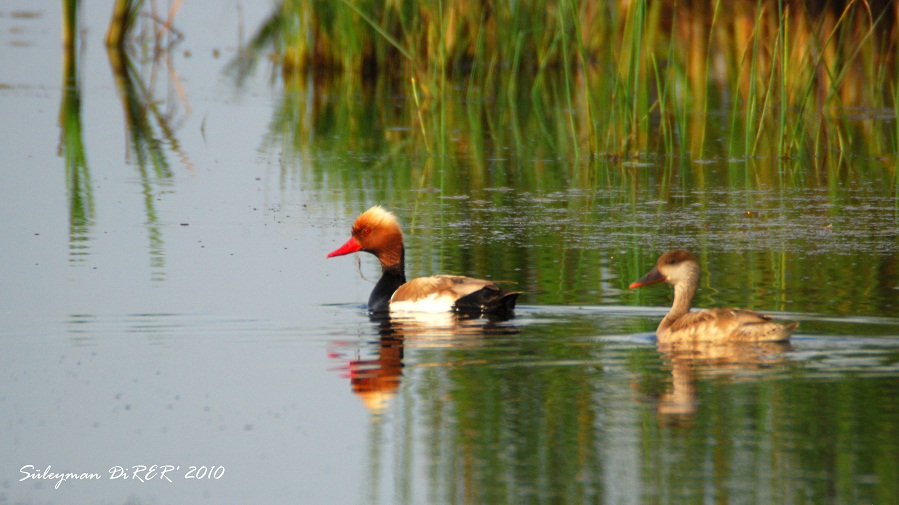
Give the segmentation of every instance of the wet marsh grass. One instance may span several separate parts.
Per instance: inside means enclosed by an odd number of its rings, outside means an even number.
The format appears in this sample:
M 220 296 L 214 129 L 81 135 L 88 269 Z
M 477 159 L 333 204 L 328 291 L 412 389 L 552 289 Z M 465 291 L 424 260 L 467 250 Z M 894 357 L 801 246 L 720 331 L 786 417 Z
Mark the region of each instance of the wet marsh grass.
M 106 41 L 107 46 L 112 47 L 122 47 L 136 22 L 144 0 L 115 0 L 113 7 L 113 11 L 109 26 L 107 30 Z M 67 4 L 78 5 L 76 1 L 68 1 Z
M 421 131 L 426 149 L 446 153 L 449 101 L 464 100 L 470 118 L 487 117 L 494 123 L 508 123 L 524 109 L 555 113 L 544 134 L 559 150 L 574 160 L 586 157 L 640 158 L 655 153 L 704 159 L 709 139 L 709 117 L 723 112 L 727 117 L 727 155 L 736 159 L 762 155 L 806 158 L 827 156 L 829 151 L 878 141 L 850 136 L 846 124 L 853 110 L 891 109 L 895 98 L 897 37 L 895 8 L 890 4 L 849 2 L 839 10 L 830 3 L 813 11 L 805 3 L 781 0 L 775 4 L 753 0 L 732 2 L 722 11 L 720 1 L 689 3 L 636 1 L 625 4 L 601 4 L 562 0 L 555 2 L 500 4 L 437 0 L 422 2 L 304 2 L 285 0 L 261 27 L 240 63 L 246 64 L 271 47 L 282 76 L 339 74 L 353 76 L 360 90 L 366 81 L 385 79 L 405 96 L 416 131 Z M 509 116 L 496 117 L 499 109 Z
M 490 215 L 508 209 L 509 221 L 541 222 L 548 232 L 532 240 L 548 246 L 564 265 L 521 262 L 540 274 L 513 279 L 555 303 L 581 303 L 566 292 L 571 283 L 596 283 L 596 254 L 578 257 L 570 251 L 605 250 L 608 244 L 584 244 L 575 237 L 597 234 L 597 223 L 613 222 L 619 246 L 610 250 L 620 271 L 637 272 L 662 249 L 676 246 L 715 251 L 745 233 L 747 250 L 769 250 L 780 280 L 800 248 L 819 248 L 818 240 L 835 241 L 828 230 L 847 229 L 841 214 L 853 187 L 870 186 L 899 203 L 896 157 L 899 133 L 884 116 L 897 110 L 894 34 L 880 33 L 862 17 L 853 18 L 854 36 L 823 36 L 850 26 L 848 15 L 813 24 L 785 2 L 773 5 L 753 0 L 736 13 L 716 13 L 712 2 L 706 15 L 647 1 L 596 24 L 586 23 L 589 8 L 572 1 L 560 5 L 548 29 L 535 31 L 535 18 L 520 16 L 502 23 L 511 31 L 476 31 L 468 58 L 460 58 L 454 41 L 433 52 L 440 60 L 422 62 L 406 31 L 390 32 L 416 59 L 399 58 L 386 68 L 286 67 L 277 63 L 276 35 L 274 68 L 283 80 L 285 101 L 276 118 L 267 142 L 285 147 L 282 167 L 305 186 L 338 188 L 334 202 L 360 212 L 363 201 L 414 209 L 407 220 L 411 237 L 421 230 L 441 234 L 441 241 L 476 255 L 523 258 L 520 245 L 494 242 L 473 245 L 453 236 L 471 224 L 491 233 L 505 222 Z M 811 222 L 771 240 L 766 229 L 782 225 L 770 218 L 797 203 L 759 209 L 755 196 L 760 190 L 778 195 L 813 192 L 826 200 Z M 501 265 L 460 265 L 442 249 L 430 258 L 417 246 L 420 271 L 451 271 L 484 274 L 504 271 Z M 442 211 L 429 218 L 428 208 L 450 208 L 455 198 L 464 198 L 471 217 L 451 219 Z M 646 230 L 673 214 L 702 217 L 651 233 Z M 337 167 L 317 153 L 343 152 L 348 147 L 354 152 Z M 828 53 L 840 39 L 842 53 L 856 41 L 864 41 L 864 48 L 844 54 Z M 447 39 L 457 20 L 438 24 L 436 38 Z M 657 243 L 650 237 L 672 233 L 684 242 Z M 722 206 L 721 188 L 744 199 Z M 537 197 L 554 200 L 531 208 L 524 203 Z M 490 16 L 479 10 L 480 23 L 488 25 Z M 862 160 L 883 157 L 883 167 Z M 557 200 L 570 208 L 544 208 Z M 764 217 L 741 217 L 753 209 Z M 525 230 L 511 230 L 509 236 L 523 235 Z M 613 189 L 611 201 L 601 195 Z

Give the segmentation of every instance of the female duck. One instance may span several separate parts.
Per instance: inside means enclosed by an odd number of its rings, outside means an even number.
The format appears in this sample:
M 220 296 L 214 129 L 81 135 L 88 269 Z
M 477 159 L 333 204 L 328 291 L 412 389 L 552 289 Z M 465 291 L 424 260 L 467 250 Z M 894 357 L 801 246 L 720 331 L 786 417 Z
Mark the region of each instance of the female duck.
M 661 322 L 657 330 L 657 336 L 660 342 L 682 342 L 695 341 L 728 342 L 742 341 L 749 342 L 760 342 L 787 341 L 799 323 L 784 325 L 773 322 L 770 316 L 747 310 L 730 308 L 721 308 L 690 312 L 691 305 L 699 280 L 700 272 L 699 263 L 694 255 L 684 250 L 673 250 L 662 255 L 655 266 L 644 277 L 628 286 L 632 289 L 664 281 L 674 286 L 675 295 L 672 308 Z
M 450 311 L 476 315 L 510 313 L 513 309 L 520 292 L 513 292 L 502 289 L 490 281 L 461 276 L 445 275 L 417 278 L 407 282 L 404 273 L 404 250 L 403 237 L 397 218 L 380 206 L 374 206 L 359 216 L 354 222 L 351 238 L 341 247 L 328 254 L 328 258 L 361 251 L 372 253 L 380 260 L 383 273 L 370 296 L 367 306 L 371 312 L 443 312 Z

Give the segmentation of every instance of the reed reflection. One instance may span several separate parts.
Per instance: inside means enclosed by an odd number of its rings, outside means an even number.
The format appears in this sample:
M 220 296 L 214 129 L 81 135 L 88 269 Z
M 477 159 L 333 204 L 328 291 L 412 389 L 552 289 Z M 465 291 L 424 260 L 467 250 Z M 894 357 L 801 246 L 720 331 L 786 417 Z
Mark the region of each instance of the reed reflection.
M 58 154 L 64 159 L 69 213 L 69 247 L 70 263 L 82 263 L 89 251 L 90 232 L 95 219 L 95 209 L 90 169 L 87 163 L 81 117 L 80 57 L 81 43 L 79 25 L 79 3 L 74 1 L 68 1 L 63 3 L 63 81 L 59 117 L 60 136 Z
M 138 169 L 146 216 L 145 224 L 149 239 L 150 261 L 154 280 L 160 281 L 164 279 L 165 256 L 162 229 L 155 203 L 172 184 L 173 174 L 166 152 L 168 148 L 177 155 L 187 169 L 193 168 L 187 155 L 181 151 L 179 142 L 175 134 L 182 110 L 185 114 L 189 113 L 189 105 L 169 106 L 164 112 L 159 103 L 168 103 L 158 99 L 152 81 L 145 81 L 126 48 L 110 47 L 107 52 L 122 103 L 125 118 L 126 132 L 128 136 L 129 158 Z M 165 64 L 174 83 L 175 89 L 180 90 L 180 84 L 168 57 L 168 51 L 156 54 L 152 61 L 154 69 L 149 75 L 155 75 L 155 65 Z M 176 96 L 184 96 L 180 91 Z
M 454 503 L 462 496 L 465 503 L 523 503 L 535 499 L 547 502 L 577 502 L 577 497 L 600 496 L 604 476 L 602 442 L 606 432 L 596 429 L 598 420 L 606 418 L 605 393 L 622 390 L 618 385 L 610 384 L 596 358 L 604 344 L 592 339 L 575 343 L 570 338 L 571 325 L 558 319 L 535 333 L 531 323 L 517 324 L 506 319 L 460 319 L 447 316 L 440 320 L 404 319 L 375 322 L 380 332 L 389 337 L 378 344 L 392 345 L 401 334 L 405 350 L 402 383 L 392 400 L 388 417 L 372 416 L 369 485 L 373 497 L 390 482 L 423 479 L 423 495 L 416 492 L 405 501 L 427 503 Z M 395 349 L 379 349 L 383 356 L 395 357 Z M 538 491 L 532 487 L 535 481 L 544 483 Z M 626 389 L 627 383 L 611 379 Z

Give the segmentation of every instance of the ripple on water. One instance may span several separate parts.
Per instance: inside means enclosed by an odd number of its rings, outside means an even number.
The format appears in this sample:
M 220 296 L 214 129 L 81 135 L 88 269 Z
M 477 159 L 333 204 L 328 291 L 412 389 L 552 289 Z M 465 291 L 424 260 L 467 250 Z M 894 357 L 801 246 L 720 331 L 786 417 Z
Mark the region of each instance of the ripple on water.
M 809 377 L 822 378 L 839 378 L 851 374 L 855 376 L 885 376 L 894 377 L 899 376 L 899 336 L 885 337 L 862 337 L 858 336 L 838 337 L 819 335 L 804 335 L 794 339 L 795 350 L 789 354 L 789 359 L 802 366 L 804 374 Z

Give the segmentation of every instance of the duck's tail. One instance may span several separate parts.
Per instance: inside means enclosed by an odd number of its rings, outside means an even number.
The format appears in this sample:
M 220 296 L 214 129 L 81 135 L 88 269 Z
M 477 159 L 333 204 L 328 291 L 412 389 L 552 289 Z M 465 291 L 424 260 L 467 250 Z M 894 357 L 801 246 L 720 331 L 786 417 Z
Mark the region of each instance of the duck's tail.
M 464 314 L 509 314 L 514 310 L 517 299 L 521 292 L 509 291 L 500 288 L 494 285 L 488 285 L 481 289 L 458 299 L 454 306 L 455 311 Z

